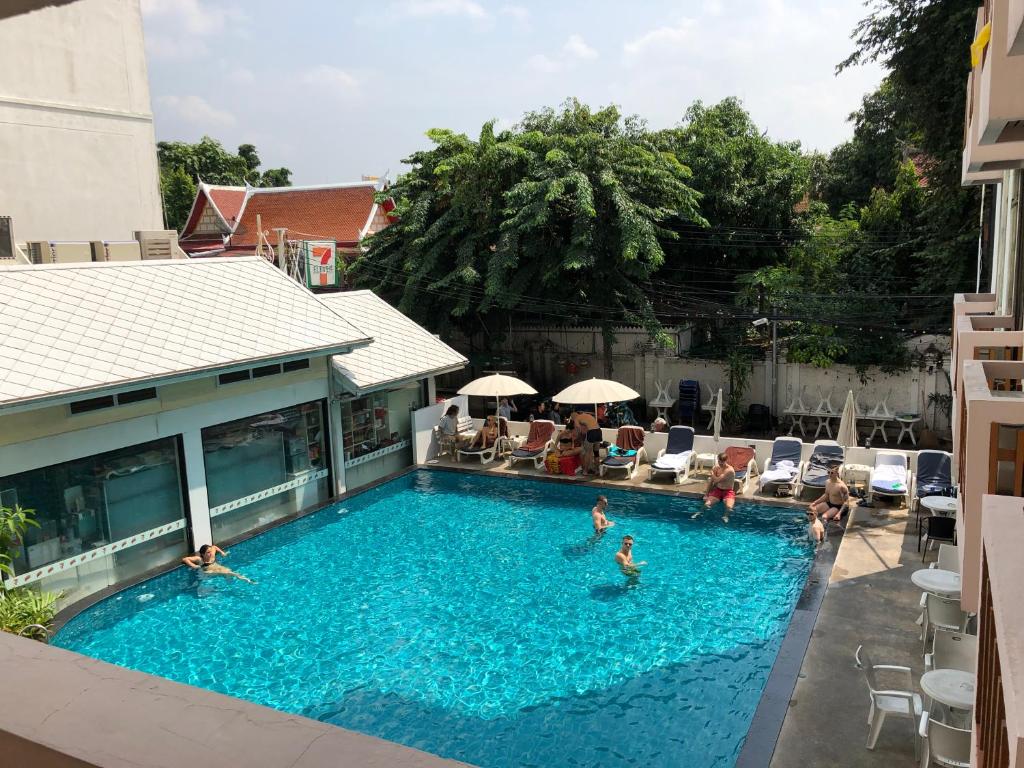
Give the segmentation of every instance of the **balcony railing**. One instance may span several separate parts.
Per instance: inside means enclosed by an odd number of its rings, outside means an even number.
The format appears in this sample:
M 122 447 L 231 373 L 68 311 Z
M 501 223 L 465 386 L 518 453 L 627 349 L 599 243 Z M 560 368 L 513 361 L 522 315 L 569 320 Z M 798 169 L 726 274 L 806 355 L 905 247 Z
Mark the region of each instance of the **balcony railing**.
M 1024 561 L 1021 557 L 1021 548 L 1024 544 L 1024 497 L 986 496 L 982 499 L 984 511 L 980 602 L 978 612 L 978 656 L 976 698 L 974 713 L 973 765 L 979 768 L 1024 768 L 1024 638 L 1020 630 L 1024 623 L 1024 602 L 1020 598 L 1021 585 L 1024 581 Z
M 983 494 L 1003 494 L 1024 495 L 1024 393 L 1024 362 L 980 361 L 962 360 L 962 375 L 959 381 L 954 441 L 957 478 L 960 486 L 957 530 L 962 572 L 962 602 L 966 610 L 977 611 L 980 599 L 982 499 Z

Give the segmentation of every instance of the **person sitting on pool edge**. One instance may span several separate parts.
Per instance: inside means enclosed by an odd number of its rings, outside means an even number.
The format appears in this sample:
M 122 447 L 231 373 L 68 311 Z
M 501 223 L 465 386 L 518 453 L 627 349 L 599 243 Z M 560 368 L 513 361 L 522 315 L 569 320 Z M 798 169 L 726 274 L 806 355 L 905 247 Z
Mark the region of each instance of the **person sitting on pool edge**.
M 197 554 L 184 557 L 181 561 L 191 568 L 209 574 L 233 577 L 251 584 L 256 584 L 252 580 L 225 567 L 216 562 L 216 555 L 219 554 L 226 557 L 228 553 L 224 551 L 215 545 L 203 544 Z
M 849 499 L 849 489 L 839 476 L 839 470 L 837 466 L 833 466 L 828 469 L 828 475 L 823 494 L 809 504 L 809 508 L 822 518 L 823 522 L 839 521 L 843 515 L 843 511 Z
M 647 565 L 646 560 L 639 563 L 633 563 L 632 549 L 634 541 L 632 535 L 624 535 L 620 549 L 616 554 L 615 560 L 623 574 L 629 577 L 636 577 L 640 575 L 639 566 Z
M 723 522 L 728 523 L 730 514 L 735 504 L 735 493 L 734 489 L 735 469 L 727 463 L 727 453 L 723 452 L 718 455 L 716 466 L 712 469 L 704 502 L 704 508 L 691 515 L 692 519 L 697 518 L 702 512 L 710 509 L 721 501 L 726 509 L 723 515 Z
M 612 521 L 608 520 L 605 513 L 608 503 L 607 498 L 603 495 L 597 496 L 596 504 L 592 510 L 592 520 L 595 534 L 602 534 L 609 528 L 616 524 Z

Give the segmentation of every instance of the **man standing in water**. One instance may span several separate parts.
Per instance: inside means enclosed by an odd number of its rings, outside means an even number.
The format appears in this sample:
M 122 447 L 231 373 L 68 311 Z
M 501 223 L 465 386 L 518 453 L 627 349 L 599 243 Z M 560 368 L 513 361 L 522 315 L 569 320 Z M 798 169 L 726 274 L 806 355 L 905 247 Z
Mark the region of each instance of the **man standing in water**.
M 228 556 L 227 553 L 215 545 L 205 544 L 200 547 L 198 554 L 184 557 L 181 561 L 191 568 L 209 574 L 233 577 L 251 584 L 256 584 L 252 580 L 225 567 L 216 562 L 216 555 Z
M 614 521 L 609 521 L 606 516 L 606 511 L 608 503 L 607 498 L 600 494 L 597 498 L 596 504 L 592 510 L 592 520 L 595 533 L 599 535 L 604 533 L 607 529 L 615 525 Z
M 632 555 L 632 549 L 634 541 L 633 537 L 629 535 L 624 535 L 620 549 L 615 556 L 615 560 L 623 574 L 629 577 L 638 577 L 640 574 L 639 566 L 647 565 L 646 560 L 639 563 L 634 563 Z

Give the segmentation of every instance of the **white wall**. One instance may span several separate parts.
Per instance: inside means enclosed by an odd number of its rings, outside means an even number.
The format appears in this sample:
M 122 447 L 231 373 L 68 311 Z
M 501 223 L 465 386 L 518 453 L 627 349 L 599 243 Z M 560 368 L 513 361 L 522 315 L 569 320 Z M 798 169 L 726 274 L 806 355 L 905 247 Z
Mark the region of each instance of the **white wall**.
M 73 3 L 0 20 L 0 168 L 0 215 L 12 215 L 15 240 L 130 240 L 134 230 L 163 229 L 155 145 L 139 0 L 81 0 Z
M 461 414 L 468 414 L 468 396 L 460 395 L 450 399 L 416 410 L 412 415 L 412 426 L 413 458 L 414 463 L 421 464 L 425 463 L 436 456 L 438 448 L 432 429 L 437 425 L 447 409 L 452 405 L 458 405 Z

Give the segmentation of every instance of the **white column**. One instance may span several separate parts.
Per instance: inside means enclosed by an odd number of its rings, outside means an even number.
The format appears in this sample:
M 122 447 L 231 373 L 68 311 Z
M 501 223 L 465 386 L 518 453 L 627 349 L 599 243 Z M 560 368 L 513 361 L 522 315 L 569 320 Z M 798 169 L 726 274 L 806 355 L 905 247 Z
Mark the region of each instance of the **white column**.
M 332 396 L 328 401 L 328 406 L 331 434 L 333 438 L 330 448 L 334 483 L 333 494 L 338 495 L 346 492 L 346 486 L 343 425 L 341 415 L 341 409 L 342 405 L 340 401 L 335 401 Z
M 435 377 L 431 376 L 427 378 L 427 401 L 424 405 L 424 407 L 430 406 L 436 404 L 436 381 Z M 531 360 L 532 362 L 532 355 Z
M 183 432 L 182 437 L 185 460 L 185 469 L 188 486 L 188 495 L 191 523 L 191 534 L 194 545 L 197 549 L 204 544 L 213 543 L 207 491 L 203 448 L 200 429 Z

